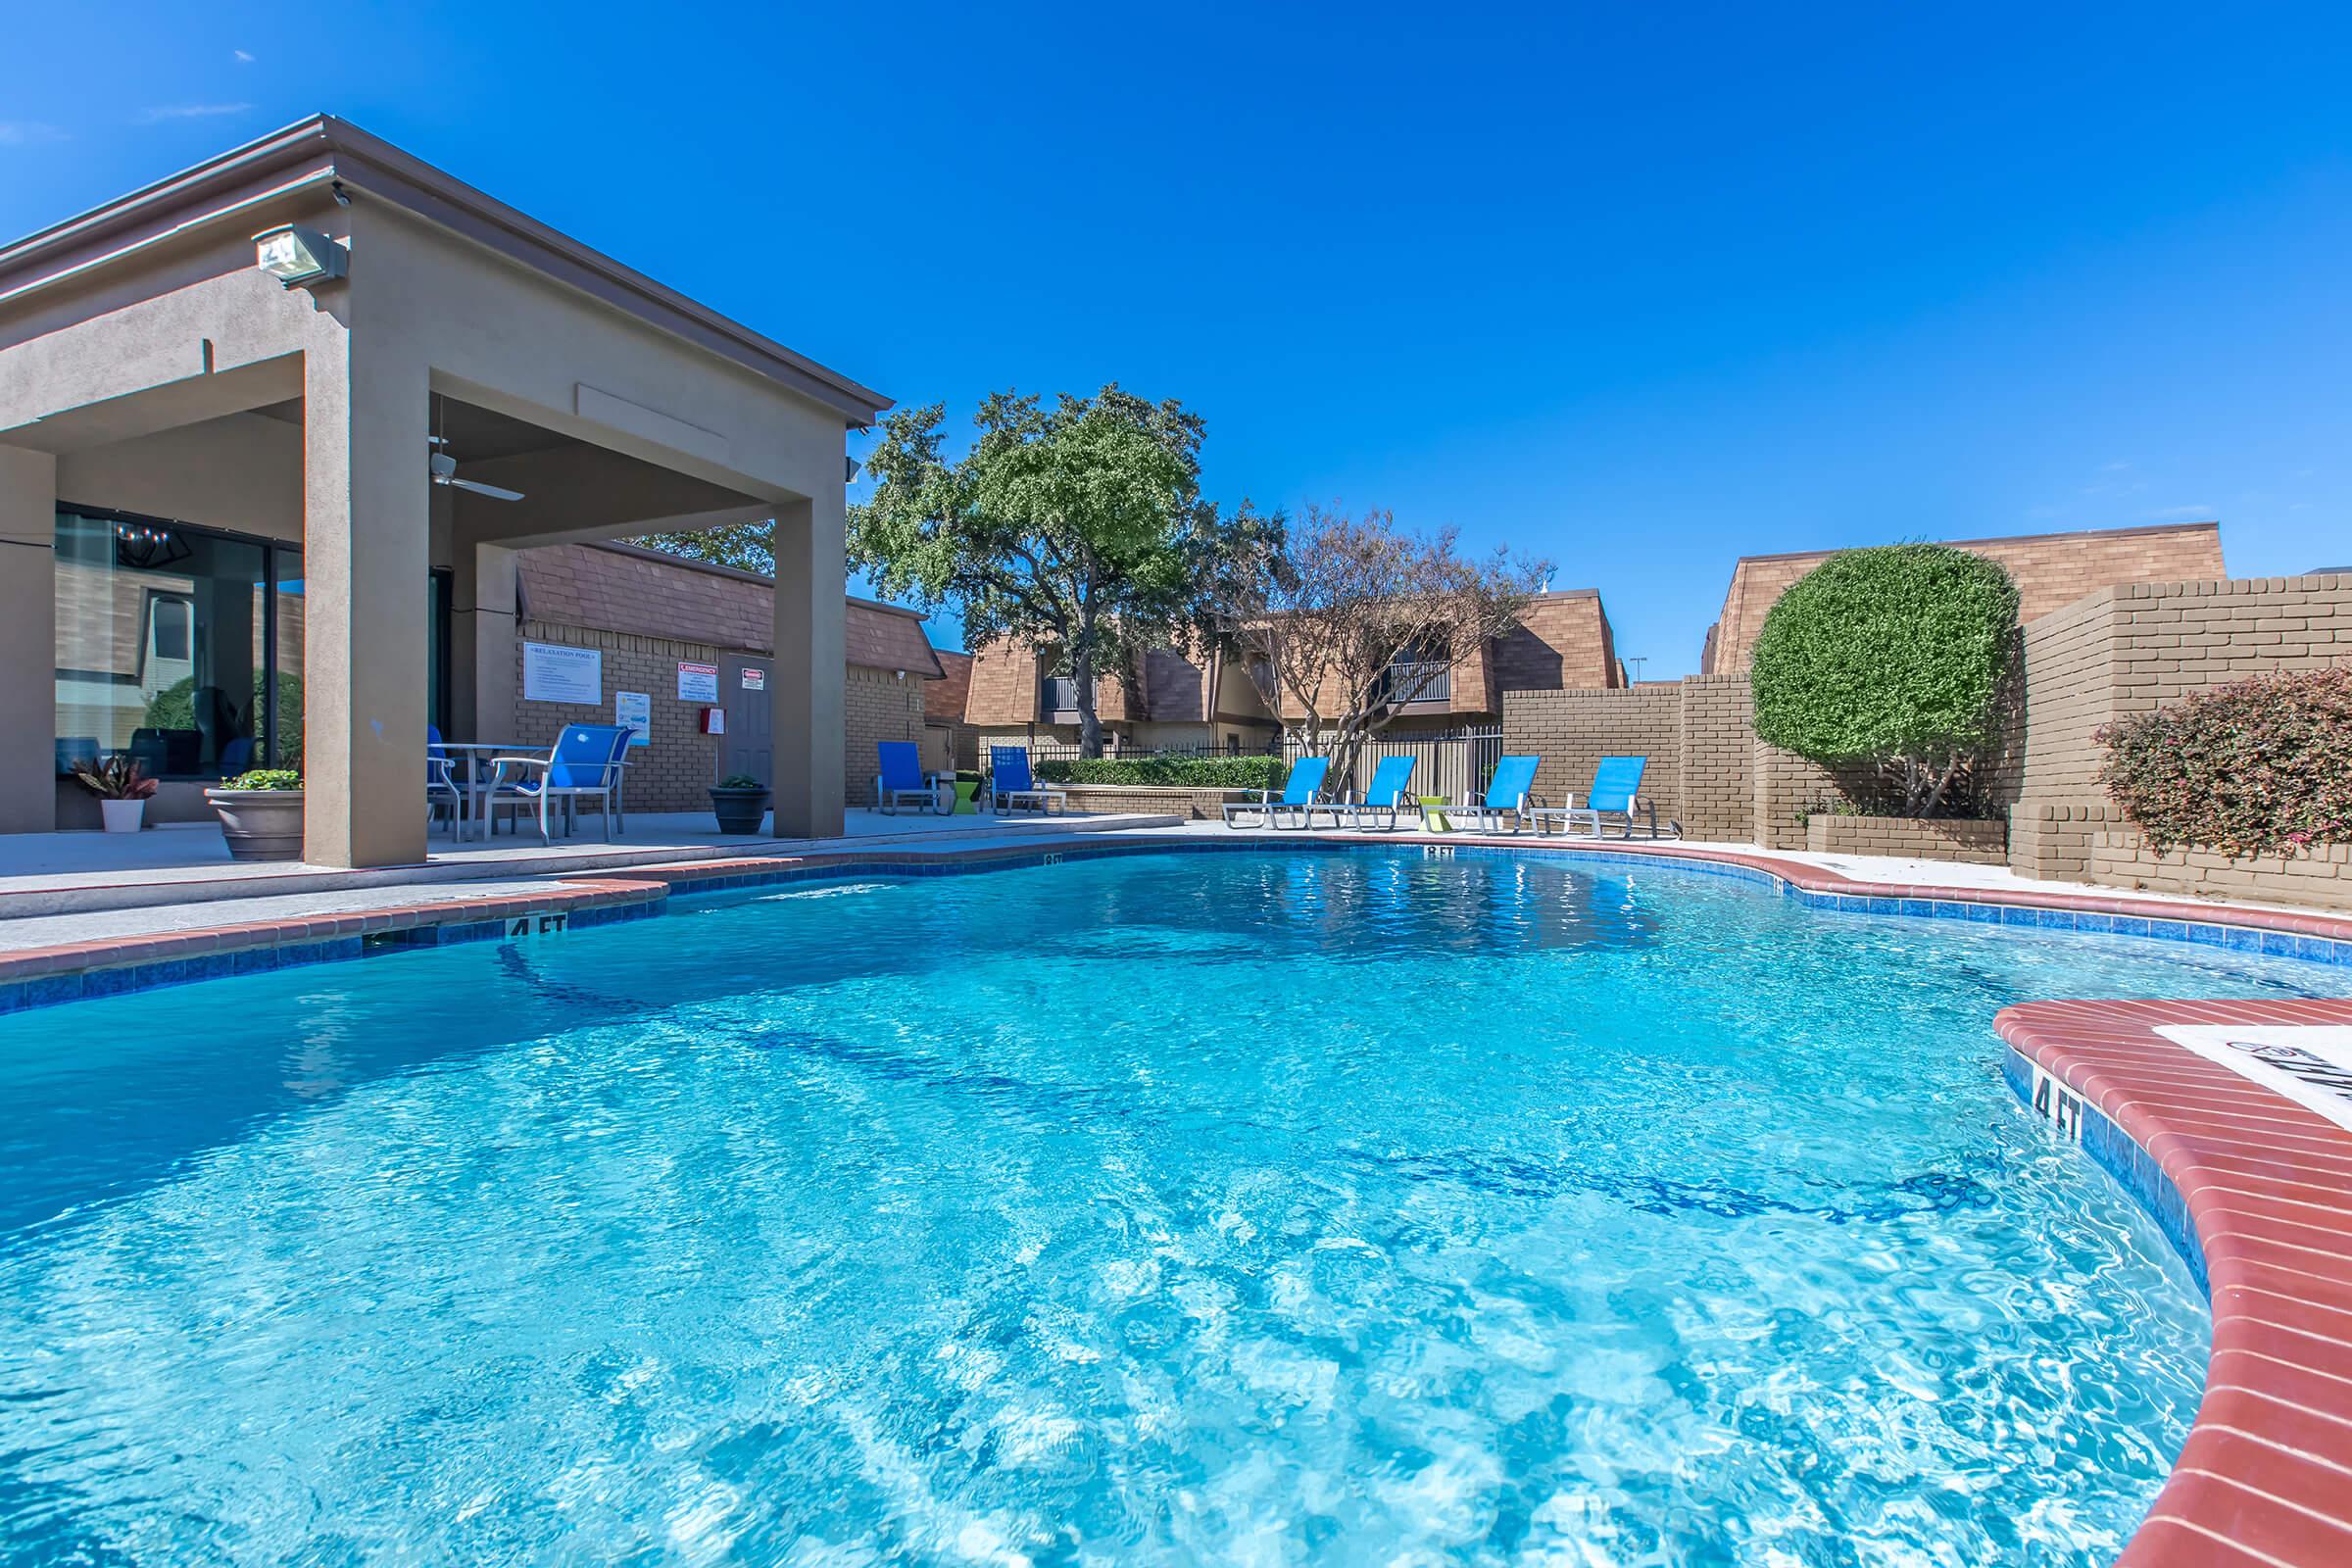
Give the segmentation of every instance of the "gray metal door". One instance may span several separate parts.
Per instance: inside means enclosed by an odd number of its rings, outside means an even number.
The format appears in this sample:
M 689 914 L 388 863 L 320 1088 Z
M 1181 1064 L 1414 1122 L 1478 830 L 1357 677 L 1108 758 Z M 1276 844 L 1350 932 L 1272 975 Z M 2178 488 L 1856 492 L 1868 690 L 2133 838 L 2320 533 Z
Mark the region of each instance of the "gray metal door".
M 717 775 L 747 774 L 772 787 L 774 783 L 770 693 L 766 685 L 772 670 L 768 660 L 732 657 L 722 662 L 720 681 L 725 732 L 717 752 Z

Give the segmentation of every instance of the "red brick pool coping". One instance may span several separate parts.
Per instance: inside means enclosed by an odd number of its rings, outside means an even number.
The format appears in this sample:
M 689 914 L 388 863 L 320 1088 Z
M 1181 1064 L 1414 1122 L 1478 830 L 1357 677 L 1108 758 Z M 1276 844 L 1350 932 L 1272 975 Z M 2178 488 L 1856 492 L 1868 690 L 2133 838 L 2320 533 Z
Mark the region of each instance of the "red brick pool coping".
M 1994 1026 L 2011 1047 L 2079 1094 L 2152 1156 L 2185 1200 L 2203 1253 L 2215 1328 L 2205 1396 L 2172 1477 L 2120 1559 L 2119 1568 L 2340 1568 L 2352 1566 L 2352 1134 L 2152 1032 L 2161 1024 L 2352 1024 L 2352 1002 L 2058 1002 L 2032 1003 L 2002 1010 Z M 547 892 L 481 899 L 440 898 L 335 914 L 257 921 L 0 954 L 0 984 L 221 954 L 662 900 L 674 888 L 774 873 L 1019 859 L 1073 850 L 1066 841 L 946 852 L 858 852 L 708 860 L 562 875 Z M 2187 921 L 2352 942 L 2352 919 L 2277 909 L 2090 893 L 1874 882 L 1768 854 L 1607 841 L 1450 834 L 1387 836 L 1389 843 L 1604 852 L 1742 866 L 1815 893 L 2069 910 L 2163 921 Z M 1147 840 L 1085 845 L 1083 855 L 1165 847 Z M 1298 835 L 1261 834 L 1270 845 Z
M 2341 1568 L 2352 1563 L 2352 1133 L 2153 1032 L 2165 1024 L 2352 1025 L 2352 1002 L 2068 1002 L 2030 1003 L 2002 1010 L 1994 1026 L 2011 1047 L 2075 1091 L 2152 1156 L 2185 1201 L 2208 1271 L 2214 1335 L 2204 1399 L 2172 1475 L 2119 1563 L 2120 1568 Z

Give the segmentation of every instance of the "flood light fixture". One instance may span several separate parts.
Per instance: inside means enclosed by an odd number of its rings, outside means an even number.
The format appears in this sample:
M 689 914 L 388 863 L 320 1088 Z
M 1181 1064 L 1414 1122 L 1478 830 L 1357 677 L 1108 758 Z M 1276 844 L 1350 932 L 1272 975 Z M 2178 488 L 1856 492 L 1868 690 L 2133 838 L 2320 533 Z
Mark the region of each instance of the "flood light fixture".
M 258 268 L 275 277 L 286 288 L 344 276 L 347 258 L 344 249 L 318 230 L 288 224 L 266 230 L 254 236 Z

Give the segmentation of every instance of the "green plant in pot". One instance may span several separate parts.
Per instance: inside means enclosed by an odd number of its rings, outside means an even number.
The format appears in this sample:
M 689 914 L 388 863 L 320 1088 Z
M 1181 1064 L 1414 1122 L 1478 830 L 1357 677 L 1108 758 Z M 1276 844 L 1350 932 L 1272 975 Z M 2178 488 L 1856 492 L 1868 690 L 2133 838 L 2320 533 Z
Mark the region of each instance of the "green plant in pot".
M 75 782 L 99 800 L 104 829 L 109 832 L 136 832 L 142 827 L 145 802 L 157 792 L 157 781 L 145 773 L 138 760 L 124 754 L 74 762 L 71 771 Z
M 760 830 L 769 805 L 770 791 L 766 785 L 752 775 L 737 773 L 723 778 L 709 790 L 720 833 L 734 835 L 757 835 Z
M 221 821 L 224 840 L 232 858 L 242 860 L 299 860 L 303 850 L 304 795 L 302 774 L 294 769 L 252 769 L 204 792 Z

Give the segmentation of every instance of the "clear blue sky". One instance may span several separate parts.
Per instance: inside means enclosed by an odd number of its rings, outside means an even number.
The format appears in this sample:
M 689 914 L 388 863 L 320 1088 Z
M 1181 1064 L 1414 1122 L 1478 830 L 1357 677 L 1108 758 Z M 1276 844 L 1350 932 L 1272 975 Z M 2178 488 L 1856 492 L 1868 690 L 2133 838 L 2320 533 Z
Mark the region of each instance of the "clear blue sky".
M 1210 493 L 1291 507 L 1319 499 L 1549 556 L 1560 585 L 1601 588 L 1625 652 L 1661 676 L 1689 670 L 1740 553 L 2219 516 L 2232 572 L 2264 575 L 2352 562 L 2352 26 L 2341 7 L 19 7 L 0 91 L 0 229 L 19 234 L 317 109 L 332 111 L 904 402 L 946 401 L 960 417 L 986 387 L 1084 391 L 1110 377 L 1204 414 Z

